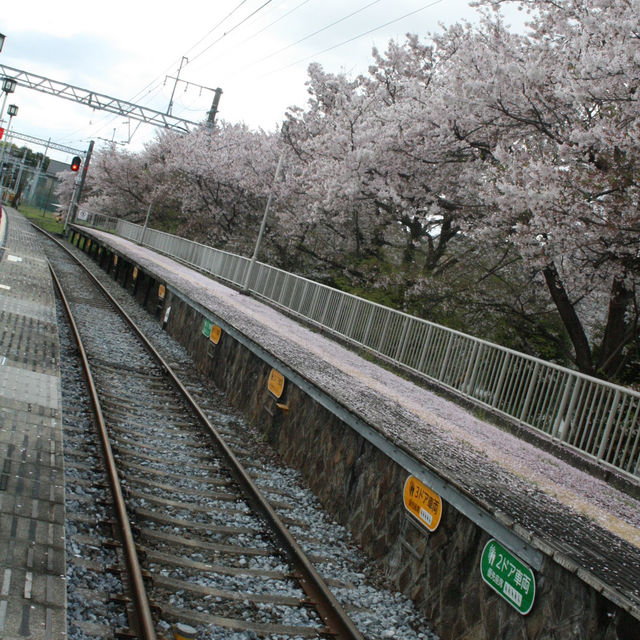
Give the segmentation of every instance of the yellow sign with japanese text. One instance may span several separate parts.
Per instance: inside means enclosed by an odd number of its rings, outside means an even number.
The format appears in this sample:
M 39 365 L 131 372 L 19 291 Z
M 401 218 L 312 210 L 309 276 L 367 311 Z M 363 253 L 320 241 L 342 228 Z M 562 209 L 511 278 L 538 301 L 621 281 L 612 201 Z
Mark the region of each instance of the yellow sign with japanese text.
M 405 508 L 422 524 L 431 532 L 435 531 L 439 525 L 442 513 L 442 500 L 439 495 L 434 492 L 419 480 L 413 476 L 409 476 L 405 482 L 403 494 L 404 504 Z
M 214 325 L 211 327 L 210 336 L 210 340 L 213 344 L 217 345 L 218 344 L 221 337 L 221 333 L 222 333 L 221 327 L 217 326 L 218 325 Z
M 284 390 L 285 380 L 284 376 L 281 373 L 274 369 L 272 369 L 268 380 L 268 389 L 275 397 L 277 399 L 281 398 Z
M 138 275 L 138 268 L 136 267 L 134 267 L 132 277 L 134 280 L 137 279 Z
M 166 290 L 164 285 L 159 285 L 158 292 L 158 298 L 160 299 L 164 299 L 165 297 Z

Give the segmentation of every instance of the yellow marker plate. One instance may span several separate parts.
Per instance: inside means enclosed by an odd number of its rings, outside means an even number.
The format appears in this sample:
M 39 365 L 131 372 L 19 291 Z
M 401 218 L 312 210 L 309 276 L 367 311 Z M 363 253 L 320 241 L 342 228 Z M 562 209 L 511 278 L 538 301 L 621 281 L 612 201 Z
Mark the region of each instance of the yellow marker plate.
M 278 400 L 282 395 L 284 390 L 285 378 L 281 373 L 274 369 L 272 369 L 269 377 L 268 384 L 268 389 Z
M 160 299 L 164 299 L 165 295 L 165 287 L 164 285 L 160 285 L 158 291 L 158 296 Z
M 210 339 L 212 343 L 217 345 L 220 339 L 222 331 L 220 327 L 216 325 L 213 325 L 210 332 Z
M 114 266 L 117 265 L 118 261 L 118 255 L 114 255 L 113 258 L 113 262 Z
M 403 494 L 404 504 L 405 508 L 422 524 L 431 532 L 435 531 L 439 525 L 442 513 L 442 501 L 439 495 L 435 493 L 414 476 L 409 476 L 405 482 Z
M 137 279 L 138 273 L 138 268 L 136 267 L 134 267 L 132 276 L 134 280 Z

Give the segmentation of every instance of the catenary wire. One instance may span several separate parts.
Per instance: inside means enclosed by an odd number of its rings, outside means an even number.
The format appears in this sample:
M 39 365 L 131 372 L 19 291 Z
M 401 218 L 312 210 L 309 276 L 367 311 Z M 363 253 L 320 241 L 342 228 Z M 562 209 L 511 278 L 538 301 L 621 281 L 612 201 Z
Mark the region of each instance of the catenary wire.
M 203 49 L 200 53 L 196 54 L 188 63 L 195 61 L 197 59 L 212 47 L 219 42 L 224 38 L 229 35 L 248 20 L 259 12 L 272 2 L 272 0 L 266 0 L 263 4 L 235 25 L 232 28 L 225 32 L 216 40 Z
M 389 21 L 329 47 L 274 70 L 259 74 L 263 77 L 275 74 L 306 61 L 350 43 L 392 24 L 393 24 L 443 2 L 445 0 L 434 0 L 434 1 L 420 8 Z
M 443 2 L 443 0 L 436 0 L 424 6 L 375 27 L 308 56 L 268 72 L 260 74 L 262 77 L 275 74 L 313 58 L 338 48 L 381 29 Z M 340 23 L 358 13 L 381 1 L 375 0 L 363 7 L 283 48 L 261 58 L 261 62 L 282 52 Z M 268 0 L 195 56 L 192 60 L 197 59 L 226 36 L 239 27 L 273 1 Z M 204 36 L 187 51 L 192 50 L 242 6 L 248 0 L 243 0 Z M 311 1 L 305 0 L 282 16 L 248 38 L 244 42 L 249 40 L 284 18 L 291 13 Z M 117 116 L 113 116 L 97 131 L 101 131 L 112 122 Z M 255 66 L 258 62 L 254 62 L 243 68 Z M 148 84 L 145 89 L 152 85 L 157 79 Z M 153 91 L 147 91 L 147 96 Z
M 242 68 L 243 69 L 249 68 L 255 65 L 281 53 L 296 45 L 309 39 L 343 22 L 382 1 L 383 0 L 373 0 L 373 1 L 364 6 L 321 28 L 303 37 L 298 40 L 283 47 L 265 56 L 261 57 L 260 61 L 251 63 Z
M 312 0 L 303 0 L 299 4 L 265 26 L 249 36 L 244 40 L 233 47 L 241 46 L 245 44 L 271 27 L 287 17 L 310 2 Z
M 264 3 L 223 34 L 216 40 L 200 52 L 187 61 L 186 66 L 197 59 L 213 46 L 235 30 L 271 3 L 274 0 L 266 0 Z M 204 36 L 189 49 L 186 53 L 191 51 L 219 27 L 239 9 L 243 5 L 248 1 L 243 0 L 238 4 Z M 106 116 L 104 123 L 95 131 L 98 133 L 113 123 L 114 119 L 121 116 Z M 161 78 L 163 74 L 149 83 L 129 101 L 135 100 L 140 93 L 151 86 Z M 147 96 L 155 89 L 150 89 L 146 94 Z M 287 15 L 299 7 L 297 7 L 285 14 Z M 169 71 L 171 67 L 168 67 L 165 73 Z M 310 0 L 306 0 L 300 6 Z
M 348 19 L 374 5 L 382 0 L 375 0 L 357 10 L 294 42 L 264 57 L 261 61 L 274 56 Z M 187 65 L 196 60 L 212 47 L 234 31 L 272 2 L 272 0 L 268 0 L 252 12 L 193 57 L 187 61 Z M 226 21 L 248 1 L 242 0 L 199 40 L 188 49 L 186 53 L 190 52 Z M 158 82 L 172 67 L 168 67 L 165 72 L 150 82 L 129 100 L 134 101 L 143 91 L 148 90 L 145 98 L 160 87 L 150 88 L 153 84 Z M 279 18 L 245 40 L 245 42 L 268 28 L 310 1 L 305 0 Z M 94 130 L 98 133 L 109 127 L 118 116 L 106 116 L 104 123 Z M 258 63 L 252 63 L 243 68 L 249 68 Z M 88 127 L 82 127 L 79 131 Z M 96 126 L 92 124 L 87 126 Z
M 186 51 L 185 54 L 189 53 L 201 43 L 227 20 L 249 0 L 241 0 L 237 5 L 220 20 L 203 36 Z M 140 94 L 153 84 L 161 79 L 179 62 L 181 57 L 187 57 L 185 55 L 177 58 L 158 76 L 149 82 L 146 86 L 133 96 L 132 101 L 137 98 Z
M 190 53 L 193 50 L 200 44 L 210 35 L 217 29 L 238 10 L 249 0 L 241 0 L 234 8 L 199 40 L 186 51 L 186 54 Z M 197 58 L 200 54 L 195 57 Z

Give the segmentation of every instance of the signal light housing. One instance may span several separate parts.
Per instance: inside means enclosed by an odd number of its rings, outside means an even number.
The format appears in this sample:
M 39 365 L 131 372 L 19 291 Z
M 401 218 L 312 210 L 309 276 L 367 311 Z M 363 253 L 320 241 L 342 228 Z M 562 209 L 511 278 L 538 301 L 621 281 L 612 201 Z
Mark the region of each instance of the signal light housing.
M 78 171 L 80 167 L 81 163 L 81 159 L 79 156 L 75 156 L 72 161 L 70 167 L 72 171 Z

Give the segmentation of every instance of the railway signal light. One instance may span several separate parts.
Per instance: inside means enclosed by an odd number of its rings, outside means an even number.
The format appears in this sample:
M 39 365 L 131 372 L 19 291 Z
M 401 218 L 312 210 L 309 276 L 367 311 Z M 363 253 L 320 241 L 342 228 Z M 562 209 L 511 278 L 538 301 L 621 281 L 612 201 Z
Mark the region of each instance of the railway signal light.
M 1 140 L 4 134 L 5 130 L 3 127 L 0 127 L 0 140 Z
M 70 167 L 73 172 L 78 171 L 80 167 L 81 163 L 81 159 L 79 156 L 75 156 L 72 160 Z

